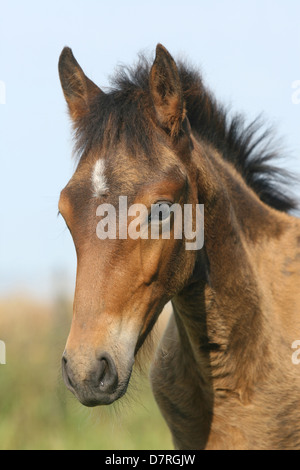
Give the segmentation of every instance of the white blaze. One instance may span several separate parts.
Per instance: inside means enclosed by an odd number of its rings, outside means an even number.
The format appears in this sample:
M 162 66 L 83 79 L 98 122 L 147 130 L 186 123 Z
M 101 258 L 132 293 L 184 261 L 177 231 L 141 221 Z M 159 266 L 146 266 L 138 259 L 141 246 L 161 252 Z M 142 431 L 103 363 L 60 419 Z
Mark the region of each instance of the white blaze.
M 93 170 L 92 175 L 92 179 L 93 189 L 95 197 L 99 197 L 105 194 L 108 190 L 107 183 L 104 173 L 105 169 L 105 164 L 103 159 L 99 159 L 96 163 Z

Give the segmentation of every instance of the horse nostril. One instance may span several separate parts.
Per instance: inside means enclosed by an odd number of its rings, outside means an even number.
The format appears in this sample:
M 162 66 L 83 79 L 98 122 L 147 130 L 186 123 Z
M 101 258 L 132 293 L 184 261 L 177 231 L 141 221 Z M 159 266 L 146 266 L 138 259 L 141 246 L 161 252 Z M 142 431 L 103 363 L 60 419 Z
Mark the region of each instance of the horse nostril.
M 104 387 L 105 375 L 106 377 L 107 369 L 108 365 L 105 359 L 101 359 L 100 362 L 100 374 L 99 372 L 100 387 Z
M 70 374 L 69 373 L 67 364 L 68 362 L 65 352 L 64 355 L 62 357 L 62 373 L 64 381 L 67 387 L 68 388 L 72 391 L 74 390 L 74 386 L 70 378 Z
M 108 353 L 102 353 L 99 358 L 100 366 L 98 373 L 97 379 L 100 390 L 106 393 L 112 393 L 116 389 L 118 382 L 118 376 L 116 367 L 114 361 Z

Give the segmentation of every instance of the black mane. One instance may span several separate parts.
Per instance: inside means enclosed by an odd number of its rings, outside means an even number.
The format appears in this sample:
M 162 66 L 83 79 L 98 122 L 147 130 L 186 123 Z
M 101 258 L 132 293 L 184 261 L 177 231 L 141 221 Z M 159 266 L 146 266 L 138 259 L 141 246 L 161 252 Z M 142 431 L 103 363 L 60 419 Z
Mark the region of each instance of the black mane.
M 257 119 L 249 125 L 245 125 L 245 119 L 240 115 L 230 116 L 228 110 L 217 102 L 213 96 L 204 86 L 199 72 L 189 67 L 182 62 L 177 62 L 185 99 L 187 115 L 193 131 L 200 138 L 213 145 L 239 172 L 247 183 L 258 195 L 263 202 L 276 209 L 285 212 L 289 212 L 298 208 L 296 198 L 289 194 L 288 188 L 295 178 L 287 171 L 274 165 L 273 161 L 281 157 L 280 153 L 270 145 L 271 138 L 273 134 L 270 130 L 262 131 L 263 127 L 260 119 Z M 141 145 L 146 155 L 151 149 L 152 131 L 147 114 L 145 110 L 151 108 L 149 89 L 149 75 L 152 63 L 141 55 L 138 64 L 133 68 L 121 67 L 112 79 L 112 87 L 110 91 L 97 97 L 88 116 L 77 123 L 76 135 L 77 139 L 77 150 L 82 153 L 96 143 L 102 142 L 108 125 L 110 142 L 116 142 L 120 136 L 120 131 L 125 136 L 129 148 L 133 151 L 136 144 Z

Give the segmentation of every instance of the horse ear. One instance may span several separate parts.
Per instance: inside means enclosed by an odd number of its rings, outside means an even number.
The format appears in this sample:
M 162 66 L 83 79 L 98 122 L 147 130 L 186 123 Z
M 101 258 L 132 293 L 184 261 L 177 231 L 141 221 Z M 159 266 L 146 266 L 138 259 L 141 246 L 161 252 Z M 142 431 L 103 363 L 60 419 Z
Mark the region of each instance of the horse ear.
M 104 92 L 86 76 L 76 60 L 70 48 L 65 47 L 60 55 L 59 64 L 59 74 L 61 83 L 65 98 L 66 99 L 71 117 L 74 121 L 88 113 L 90 108 L 90 104 L 94 97 Z
M 185 116 L 185 112 L 183 94 L 179 73 L 175 62 L 169 52 L 160 44 L 158 44 L 156 50 L 156 57 L 150 72 L 150 91 L 156 112 L 157 117 L 162 127 L 166 128 L 172 137 L 178 134 Z

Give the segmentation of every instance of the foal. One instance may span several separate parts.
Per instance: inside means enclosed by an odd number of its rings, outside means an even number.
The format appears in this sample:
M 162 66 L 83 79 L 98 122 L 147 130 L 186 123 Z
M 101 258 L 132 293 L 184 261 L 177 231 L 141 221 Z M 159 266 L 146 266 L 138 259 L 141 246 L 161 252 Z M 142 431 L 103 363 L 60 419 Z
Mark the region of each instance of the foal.
M 172 434 L 177 449 L 300 449 L 300 369 L 292 363 L 292 343 L 300 337 L 300 221 L 289 214 L 297 205 L 281 188 L 282 174 L 269 163 L 273 153 L 263 146 L 266 135 L 256 136 L 257 123 L 245 128 L 240 118 L 230 119 L 205 88 L 198 73 L 182 64 L 177 65 L 164 47 L 158 44 L 154 63 L 140 62 L 134 70 L 119 73 L 110 92 L 104 93 L 84 73 L 68 47 L 63 50 L 59 63 L 60 79 L 74 127 L 80 159 L 75 173 L 61 194 L 59 208 L 71 232 L 77 252 L 78 263 L 73 322 L 62 361 L 65 384 L 85 406 L 93 406 L 112 403 L 126 392 L 135 358 L 166 303 L 171 300 L 174 310 L 152 366 L 151 377 L 154 394 Z M 180 238 L 174 236 L 174 214 L 170 213 L 156 221 L 162 233 L 167 219 L 171 227 L 171 237 L 154 239 L 122 237 L 99 239 L 96 235 L 99 219 L 97 209 L 103 203 L 117 206 L 119 196 L 126 196 L 129 205 L 142 204 L 148 208 L 149 216 L 139 224 L 145 231 L 151 222 L 151 205 L 205 205 L 205 243 L 203 249 L 187 250 L 185 235 Z

